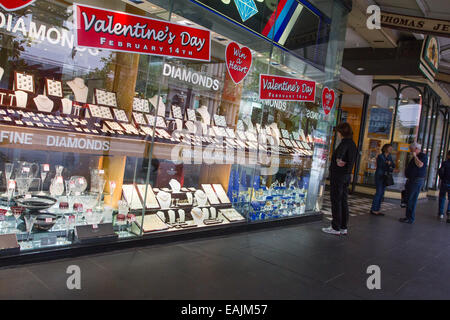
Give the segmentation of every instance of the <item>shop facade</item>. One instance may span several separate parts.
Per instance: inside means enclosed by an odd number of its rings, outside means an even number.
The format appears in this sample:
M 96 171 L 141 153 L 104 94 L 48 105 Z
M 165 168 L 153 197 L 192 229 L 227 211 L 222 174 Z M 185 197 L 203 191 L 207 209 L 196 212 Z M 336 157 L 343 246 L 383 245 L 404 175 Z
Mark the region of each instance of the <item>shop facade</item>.
M 42 0 L 16 3 L 10 2 L 0 8 L 0 72 L 0 119 L 2 188 L 0 221 L 2 257 L 48 254 L 104 244 L 112 245 L 212 230 L 222 230 L 277 221 L 319 219 L 329 148 L 336 113 L 334 88 L 338 82 L 345 34 L 346 18 L 350 8 L 347 1 L 206 1 L 171 0 L 133 1 L 73 1 Z
M 352 190 L 358 192 L 370 194 L 375 194 L 375 185 L 374 176 L 376 168 L 376 158 L 384 144 L 390 143 L 393 147 L 392 156 L 396 166 L 393 175 L 395 184 L 387 188 L 386 197 L 400 199 L 400 193 L 404 188 L 406 180 L 404 173 L 406 166 L 410 159 L 409 145 L 414 142 L 420 143 L 424 152 L 428 157 L 428 168 L 426 182 L 421 196 L 435 196 L 440 182 L 437 172 L 441 163 L 445 158 L 449 145 L 449 107 L 442 104 L 442 98 L 425 79 L 392 79 L 383 79 L 379 77 L 373 80 L 372 89 L 370 93 L 357 92 L 354 99 L 361 103 L 358 108 L 352 109 L 354 123 L 358 123 L 356 142 L 360 151 L 360 155 L 354 172 Z M 349 110 L 344 104 L 338 106 L 338 122 L 345 121 L 345 117 L 339 116 Z M 341 93 L 341 101 L 345 99 L 345 93 Z

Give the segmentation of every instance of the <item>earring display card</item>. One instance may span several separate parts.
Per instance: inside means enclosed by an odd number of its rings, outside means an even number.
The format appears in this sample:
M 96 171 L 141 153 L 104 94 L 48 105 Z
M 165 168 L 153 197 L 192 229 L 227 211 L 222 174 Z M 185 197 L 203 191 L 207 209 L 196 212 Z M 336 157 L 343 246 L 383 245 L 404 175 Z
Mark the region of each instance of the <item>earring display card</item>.
M 149 102 L 148 100 L 135 97 L 134 99 L 133 97 L 133 111 L 149 113 L 150 111 L 149 106 Z
M 89 104 L 90 105 L 88 105 L 91 116 L 92 117 L 100 118 L 104 119 L 113 120 L 113 116 L 109 107 Z
M 95 96 L 96 104 L 114 107 L 117 107 L 117 100 L 116 93 L 103 90 L 99 89 L 95 89 Z
M 51 96 L 55 96 L 61 98 L 63 97 L 63 91 L 62 82 L 60 81 L 50 79 L 46 78 L 46 89 L 47 95 Z
M 158 208 L 160 207 L 151 186 L 149 184 L 148 186 L 146 199 L 144 202 L 147 209 L 153 209 Z M 142 199 L 144 199 L 146 185 L 137 185 L 137 188 L 140 194 Z
M 156 122 L 156 127 L 163 128 L 167 128 L 166 122 L 165 122 L 164 118 L 160 117 L 157 117 Z
M 194 109 L 188 109 L 186 110 L 187 120 L 195 122 L 196 120 L 196 113 Z
M 298 132 L 292 132 L 292 135 L 295 140 L 300 140 L 300 136 Z
M 214 122 L 216 126 L 225 127 L 227 127 L 226 118 L 223 116 L 218 115 L 214 115 Z
M 289 132 L 285 129 L 281 129 L 282 137 L 286 139 L 289 139 L 290 137 L 290 136 Z
M 141 125 L 147 125 L 147 123 L 143 114 L 138 112 L 134 112 L 132 113 L 135 123 Z
M 178 106 L 172 106 L 172 114 L 173 118 L 178 119 L 182 119 L 182 112 L 180 107 Z
M 149 114 L 145 114 L 145 115 L 147 119 L 148 125 L 153 126 L 155 126 L 155 118 L 154 116 Z
M 119 109 L 113 109 L 115 118 L 117 121 L 124 122 L 129 122 L 128 118 L 126 114 L 125 110 Z
M 131 210 L 136 210 L 143 209 L 143 206 L 137 190 L 135 185 L 131 184 L 132 185 L 123 185 L 122 188 L 122 192 L 124 200 L 127 202 Z
M 35 91 L 34 76 L 32 75 L 24 74 L 26 73 L 15 72 L 15 89 L 17 90 L 24 91 L 30 93 L 34 93 Z

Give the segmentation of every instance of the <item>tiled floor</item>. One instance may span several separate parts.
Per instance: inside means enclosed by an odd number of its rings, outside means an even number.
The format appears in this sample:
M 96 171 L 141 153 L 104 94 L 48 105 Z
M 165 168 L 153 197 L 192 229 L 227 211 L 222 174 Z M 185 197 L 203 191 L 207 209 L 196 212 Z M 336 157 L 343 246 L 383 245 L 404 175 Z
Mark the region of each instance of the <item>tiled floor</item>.
M 366 214 L 351 218 L 348 237 L 339 237 L 324 234 L 319 230 L 330 222 L 284 227 L 199 240 L 138 248 L 105 254 L 0 269 L 0 299 L 75 299 L 79 298 L 156 299 L 405 299 L 450 299 L 450 224 L 437 220 L 435 216 L 437 201 L 419 202 L 417 219 L 415 225 L 401 224 L 397 220 L 403 214 L 398 206 L 386 211 L 386 217 L 376 217 Z M 68 290 L 66 285 L 67 277 L 66 270 L 69 265 L 78 265 L 81 269 L 81 290 Z M 366 272 L 369 265 L 378 265 L 381 269 L 381 290 L 369 290 L 365 284 L 369 276 Z
M 350 194 L 348 197 L 348 201 L 350 209 L 350 215 L 351 217 L 367 214 L 369 213 L 371 208 L 372 202 L 372 198 L 365 197 L 357 194 Z M 331 220 L 332 213 L 331 212 L 331 203 L 330 198 L 329 191 L 325 191 L 324 198 L 322 207 L 322 211 L 326 219 Z M 397 209 L 398 205 L 391 202 L 382 202 L 380 211 L 384 213 L 388 211 Z

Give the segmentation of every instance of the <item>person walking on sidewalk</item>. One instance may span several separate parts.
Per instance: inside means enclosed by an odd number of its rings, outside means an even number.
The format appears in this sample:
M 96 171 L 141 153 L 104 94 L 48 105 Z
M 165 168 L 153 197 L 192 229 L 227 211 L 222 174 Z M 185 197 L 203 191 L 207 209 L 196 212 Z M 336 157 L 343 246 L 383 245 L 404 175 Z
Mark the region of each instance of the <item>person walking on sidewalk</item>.
M 338 235 L 346 235 L 349 215 L 348 202 L 348 187 L 350 183 L 352 170 L 357 156 L 357 148 L 352 138 L 353 136 L 353 131 L 351 127 L 348 123 L 341 123 L 336 127 L 338 138 L 342 139 L 341 142 L 334 152 L 331 160 L 330 171 L 330 193 L 332 209 L 332 222 L 330 227 L 321 229 L 323 232 Z
M 447 223 L 450 223 L 450 151 L 448 151 L 446 156 L 446 160 L 444 161 L 439 169 L 438 173 L 441 181 L 440 185 L 439 200 L 439 212 L 438 214 L 440 219 L 444 219 L 444 209 L 446 200 L 446 196 L 449 200 L 446 211 L 447 217 Z
M 427 170 L 427 165 L 428 159 L 426 155 L 421 150 L 421 145 L 417 143 L 412 143 L 410 146 L 410 150 L 412 157 L 407 166 L 405 171 L 405 175 L 407 179 L 407 194 L 408 200 L 406 210 L 406 217 L 398 219 L 400 222 L 412 224 L 415 220 L 415 213 L 418 197 L 424 183 Z
M 391 154 L 392 152 L 392 144 L 385 144 L 382 148 L 382 153 L 378 155 L 376 161 L 377 165 L 375 175 L 376 193 L 373 200 L 370 212 L 371 214 L 379 216 L 384 216 L 384 214 L 380 212 L 381 203 L 384 196 L 385 190 L 387 186 L 386 181 L 386 177 L 391 174 L 395 167 Z

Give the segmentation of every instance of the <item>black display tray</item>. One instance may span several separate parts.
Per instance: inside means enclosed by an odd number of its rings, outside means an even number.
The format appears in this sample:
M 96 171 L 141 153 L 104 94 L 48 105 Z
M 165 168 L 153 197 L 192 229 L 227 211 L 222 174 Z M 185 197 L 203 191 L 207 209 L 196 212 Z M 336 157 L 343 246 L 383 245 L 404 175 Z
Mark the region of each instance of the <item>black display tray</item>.
M 4 235 L 0 235 L 0 255 L 12 255 L 19 254 L 20 252 L 20 247 L 18 243 L 17 238 L 15 234 L 2 234 Z
M 93 225 L 75 226 L 75 233 L 76 241 L 81 244 L 95 243 L 104 242 L 110 242 L 117 239 L 118 235 L 114 231 L 112 223 L 105 223 L 103 224 Z

